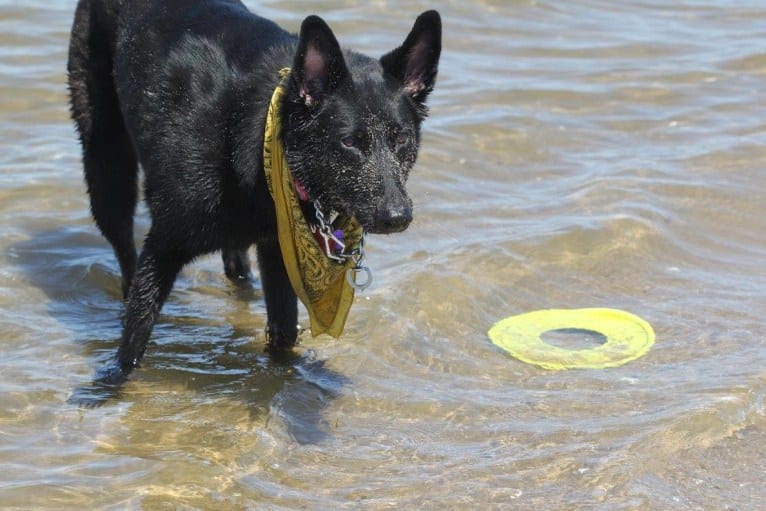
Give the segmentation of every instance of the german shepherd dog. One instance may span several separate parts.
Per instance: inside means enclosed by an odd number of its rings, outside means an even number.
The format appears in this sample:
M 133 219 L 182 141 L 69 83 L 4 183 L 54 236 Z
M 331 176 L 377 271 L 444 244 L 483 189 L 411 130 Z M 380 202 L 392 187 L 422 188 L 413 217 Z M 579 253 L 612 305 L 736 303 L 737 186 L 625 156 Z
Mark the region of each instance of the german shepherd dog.
M 436 10 L 421 13 L 402 45 L 376 59 L 341 48 L 329 26 L 317 15 L 305 17 L 297 36 L 248 11 L 239 0 L 80 0 L 76 9 L 69 50 L 68 73 L 72 115 L 81 139 L 85 177 L 94 221 L 113 248 L 120 266 L 127 311 L 117 357 L 98 373 L 97 382 L 119 385 L 141 361 L 156 318 L 182 267 L 200 255 L 221 250 L 225 273 L 233 282 L 250 279 L 249 246 L 255 245 L 267 312 L 267 349 L 274 353 L 290 351 L 297 338 L 297 300 L 286 273 L 277 238 L 275 208 L 265 180 L 262 159 L 265 120 L 270 99 L 280 80 L 280 68 L 291 68 L 283 98 L 281 139 L 291 172 L 309 200 L 355 217 L 368 233 L 393 233 L 405 230 L 412 220 L 412 203 L 404 188 L 419 149 L 421 123 L 427 115 L 426 100 L 434 86 L 441 49 L 441 20 Z M 143 167 L 146 197 L 152 224 L 137 258 L 133 230 L 139 166 Z

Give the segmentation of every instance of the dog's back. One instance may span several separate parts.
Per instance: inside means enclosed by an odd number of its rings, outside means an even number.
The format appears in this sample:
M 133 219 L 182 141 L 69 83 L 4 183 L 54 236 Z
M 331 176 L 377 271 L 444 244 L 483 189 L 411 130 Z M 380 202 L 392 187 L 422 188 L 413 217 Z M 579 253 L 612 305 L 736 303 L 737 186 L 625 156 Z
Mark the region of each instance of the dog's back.
M 228 244 L 240 248 L 248 246 L 264 212 L 253 209 L 257 203 L 238 193 L 237 181 L 249 183 L 252 194 L 258 168 L 246 169 L 247 175 L 235 177 L 229 156 L 233 115 L 242 109 L 243 101 L 265 97 L 278 81 L 277 68 L 289 65 L 297 40 L 272 22 L 251 14 L 239 1 L 200 2 L 192 9 L 188 1 L 145 1 L 124 3 L 120 0 L 81 0 L 77 9 L 70 47 L 69 76 L 73 115 L 83 144 L 83 159 L 93 215 L 100 230 L 115 248 L 123 276 L 123 291 L 126 297 L 136 264 L 132 225 L 137 195 L 137 162 L 144 168 L 149 207 L 158 230 L 165 224 L 159 221 L 173 211 L 172 228 L 157 235 L 180 246 L 189 242 L 184 233 L 202 226 L 210 235 L 193 239 L 195 253 L 216 250 Z M 182 212 L 205 211 L 205 215 L 176 214 Z M 244 76 L 261 71 L 264 78 Z M 268 52 L 268 48 L 280 47 L 280 52 Z M 264 58 L 280 61 L 264 64 Z

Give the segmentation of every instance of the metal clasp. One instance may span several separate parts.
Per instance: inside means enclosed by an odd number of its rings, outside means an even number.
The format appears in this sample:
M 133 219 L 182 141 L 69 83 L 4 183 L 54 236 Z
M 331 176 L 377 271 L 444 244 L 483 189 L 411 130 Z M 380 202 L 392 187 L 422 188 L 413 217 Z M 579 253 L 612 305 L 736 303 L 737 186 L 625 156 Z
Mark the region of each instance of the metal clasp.
M 330 213 L 330 217 L 329 222 L 326 221 L 318 200 L 314 200 L 315 216 L 319 224 L 318 227 L 315 225 L 310 226 L 313 233 L 318 229 L 324 245 L 324 251 L 328 258 L 342 264 L 350 257 L 345 255 L 346 246 L 343 240 L 334 233 L 332 229 L 332 224 L 338 216 L 337 212 L 333 210 Z M 335 245 L 337 250 L 332 250 L 330 244 L 331 240 Z
M 329 215 L 331 221 L 327 222 L 321 208 L 319 201 L 315 199 L 314 203 L 315 211 L 315 215 L 318 222 L 318 227 L 312 225 L 312 232 L 316 232 L 317 227 L 324 246 L 325 254 L 331 259 L 339 263 L 343 264 L 351 258 L 355 265 L 346 271 L 346 280 L 348 284 L 358 291 L 362 291 L 368 288 L 371 284 L 373 279 L 371 270 L 367 267 L 361 264 L 365 257 L 364 247 L 365 241 L 364 233 L 360 239 L 358 248 L 346 253 L 346 246 L 344 242 L 340 237 L 336 235 L 332 228 L 332 222 L 337 218 L 338 214 L 336 211 L 332 210 Z M 365 273 L 365 278 L 360 284 L 357 280 L 358 274 Z M 331 251 L 331 241 L 338 247 L 335 251 Z
M 372 273 L 369 268 L 361 264 L 365 257 L 364 247 L 365 241 L 364 234 L 359 242 L 359 247 L 351 252 L 350 256 L 354 261 L 354 266 L 346 271 L 346 281 L 356 290 L 363 291 L 372 284 Z M 356 281 L 359 273 L 365 273 L 366 277 L 364 281 L 360 283 Z

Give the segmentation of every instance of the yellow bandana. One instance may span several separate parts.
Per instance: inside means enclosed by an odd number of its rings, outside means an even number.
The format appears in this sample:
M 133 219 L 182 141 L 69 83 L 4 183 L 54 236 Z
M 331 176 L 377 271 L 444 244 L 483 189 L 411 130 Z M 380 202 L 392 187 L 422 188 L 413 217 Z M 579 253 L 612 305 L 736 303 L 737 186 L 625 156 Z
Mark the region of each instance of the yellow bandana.
M 346 273 L 356 266 L 352 258 L 341 264 L 328 258 L 316 239 L 304 217 L 279 136 L 281 129 L 280 100 L 284 93 L 284 81 L 290 70 L 286 68 L 280 71 L 282 81 L 272 95 L 266 121 L 263 160 L 265 176 L 276 210 L 278 237 L 283 260 L 292 286 L 297 296 L 308 310 L 313 337 L 326 332 L 336 338 L 342 334 L 347 317 L 354 298 L 354 288 L 347 282 Z M 363 235 L 363 227 L 352 217 L 341 215 L 334 225 L 343 231 L 343 241 L 347 247 L 358 247 Z

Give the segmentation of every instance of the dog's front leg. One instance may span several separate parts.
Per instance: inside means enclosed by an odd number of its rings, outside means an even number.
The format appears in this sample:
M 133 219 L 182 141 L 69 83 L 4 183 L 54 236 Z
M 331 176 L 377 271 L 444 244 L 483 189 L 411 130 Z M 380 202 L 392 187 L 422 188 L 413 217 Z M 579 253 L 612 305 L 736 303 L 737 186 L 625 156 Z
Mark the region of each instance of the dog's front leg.
M 274 353 L 286 351 L 292 348 L 296 341 L 298 331 L 297 318 L 297 298 L 289 281 L 282 258 L 278 241 L 274 239 L 257 243 L 258 262 L 267 311 L 267 351 Z

